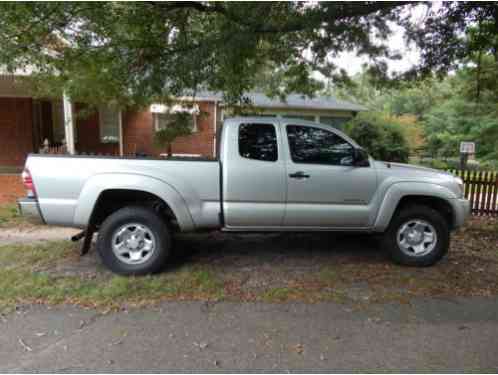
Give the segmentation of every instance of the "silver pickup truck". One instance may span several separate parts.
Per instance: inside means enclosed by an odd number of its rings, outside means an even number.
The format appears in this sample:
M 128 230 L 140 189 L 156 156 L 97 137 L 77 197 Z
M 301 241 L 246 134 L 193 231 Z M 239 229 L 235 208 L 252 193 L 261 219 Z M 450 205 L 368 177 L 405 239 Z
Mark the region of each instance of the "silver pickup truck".
M 48 224 L 83 228 L 85 237 L 83 248 L 88 248 L 93 232 L 98 232 L 97 249 L 104 264 L 119 274 L 143 274 L 157 272 L 165 265 L 172 251 L 173 233 L 217 229 L 236 232 L 263 231 L 346 231 L 382 233 L 382 247 L 387 250 L 394 261 L 404 265 L 429 266 L 442 258 L 449 248 L 450 231 L 462 225 L 470 212 L 469 202 L 463 198 L 462 180 L 448 173 L 415 166 L 375 161 L 349 137 L 329 126 L 299 120 L 262 117 L 231 118 L 224 122 L 219 143 L 219 160 L 201 160 L 51 155 L 29 155 L 23 177 L 28 196 L 18 201 L 21 213 Z

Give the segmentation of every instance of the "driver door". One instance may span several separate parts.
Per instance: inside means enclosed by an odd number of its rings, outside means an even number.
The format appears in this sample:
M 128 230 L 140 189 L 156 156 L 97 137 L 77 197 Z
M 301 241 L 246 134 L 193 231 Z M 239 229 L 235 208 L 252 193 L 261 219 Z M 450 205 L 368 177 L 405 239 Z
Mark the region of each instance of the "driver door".
M 283 125 L 288 154 L 286 162 L 287 178 L 287 201 L 284 219 L 284 225 L 288 227 L 353 228 L 362 228 L 369 225 L 369 205 L 376 190 L 377 182 L 375 169 L 370 166 L 356 167 L 353 164 L 354 147 L 338 133 L 323 125 L 295 125 L 291 123 Z

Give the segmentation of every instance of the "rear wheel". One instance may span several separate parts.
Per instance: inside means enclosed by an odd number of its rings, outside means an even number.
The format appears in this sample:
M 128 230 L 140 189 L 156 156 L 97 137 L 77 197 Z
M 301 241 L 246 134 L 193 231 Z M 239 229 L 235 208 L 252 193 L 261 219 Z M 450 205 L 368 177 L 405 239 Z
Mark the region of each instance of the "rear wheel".
M 409 206 L 399 211 L 392 220 L 388 229 L 384 234 L 382 242 L 383 246 L 389 253 L 391 257 L 395 262 L 403 265 L 416 266 L 428 266 L 432 265 L 441 259 L 448 251 L 450 240 L 448 223 L 440 213 L 429 207 L 425 206 Z
M 125 275 L 143 275 L 157 272 L 162 269 L 171 253 L 171 238 L 168 227 L 164 220 L 151 209 L 138 206 L 132 206 L 120 209 L 107 217 L 100 228 L 97 243 L 97 250 L 104 264 L 114 272 Z

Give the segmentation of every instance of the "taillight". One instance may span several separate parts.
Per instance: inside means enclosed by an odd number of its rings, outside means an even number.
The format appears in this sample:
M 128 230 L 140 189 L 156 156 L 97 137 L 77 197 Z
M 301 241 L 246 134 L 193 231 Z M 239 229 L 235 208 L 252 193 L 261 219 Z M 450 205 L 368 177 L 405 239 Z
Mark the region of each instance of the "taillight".
M 36 192 L 32 177 L 29 170 L 25 168 L 22 173 L 22 180 L 25 188 L 27 192 L 27 196 L 30 197 L 36 197 Z

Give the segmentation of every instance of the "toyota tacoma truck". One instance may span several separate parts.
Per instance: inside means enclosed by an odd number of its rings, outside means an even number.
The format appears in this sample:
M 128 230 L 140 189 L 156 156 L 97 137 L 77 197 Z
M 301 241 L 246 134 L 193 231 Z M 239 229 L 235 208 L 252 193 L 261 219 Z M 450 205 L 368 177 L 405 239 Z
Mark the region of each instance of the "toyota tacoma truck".
M 94 233 L 98 233 L 96 248 L 104 264 L 116 273 L 137 275 L 157 272 L 166 264 L 172 253 L 172 237 L 178 232 L 213 230 L 236 232 L 354 231 L 381 234 L 382 246 L 396 263 L 413 266 L 429 266 L 441 259 L 448 251 L 451 231 L 461 226 L 470 213 L 470 204 L 463 196 L 463 184 L 461 179 L 448 173 L 416 166 L 374 160 L 352 138 L 329 126 L 290 118 L 241 117 L 225 120 L 220 134 L 217 160 L 79 156 L 63 155 L 29 155 L 22 175 L 28 196 L 18 201 L 21 213 L 46 224 L 82 228 L 83 247 L 86 252 Z

